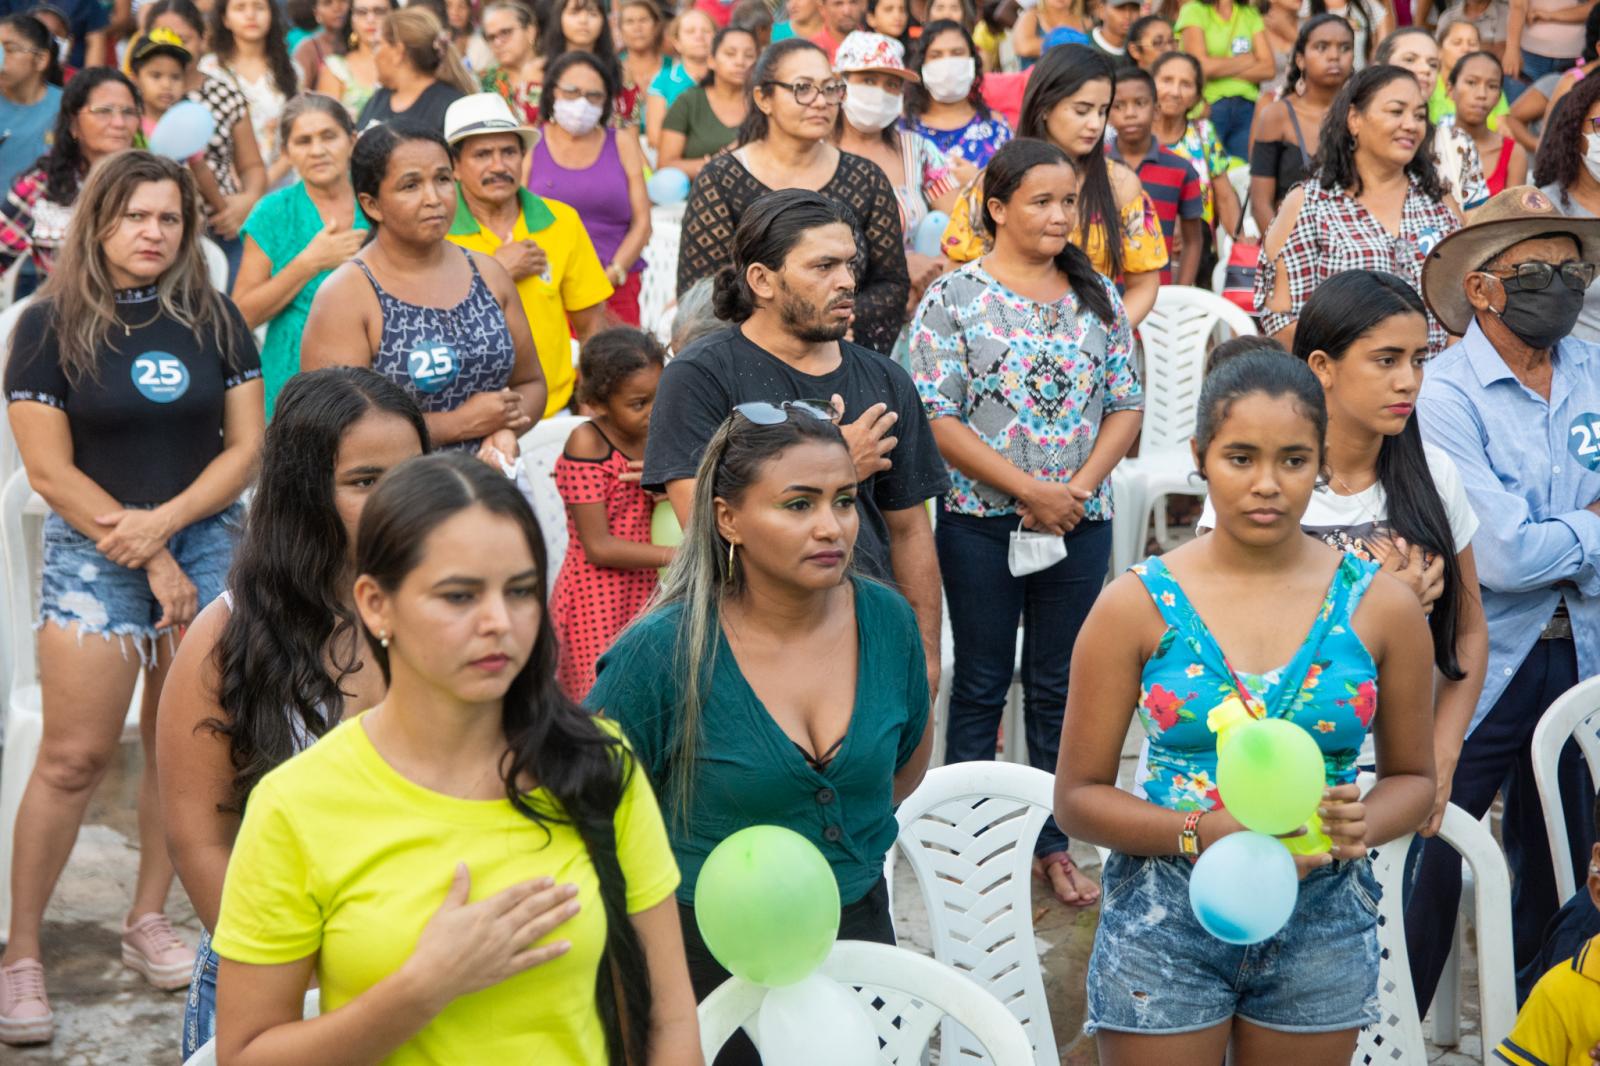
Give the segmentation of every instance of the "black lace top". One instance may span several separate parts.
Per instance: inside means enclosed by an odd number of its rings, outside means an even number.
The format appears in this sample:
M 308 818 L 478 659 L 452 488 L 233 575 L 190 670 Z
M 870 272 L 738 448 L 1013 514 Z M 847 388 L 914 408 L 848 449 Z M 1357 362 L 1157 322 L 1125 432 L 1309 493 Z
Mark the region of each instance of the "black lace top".
M 910 286 L 903 241 L 900 212 L 894 191 L 882 169 L 867 159 L 841 151 L 835 175 L 818 191 L 850 207 L 857 216 L 856 239 L 865 261 L 859 268 L 853 336 L 856 343 L 881 353 L 890 353 L 905 320 Z M 728 154 L 711 159 L 694 182 L 684 218 L 677 271 L 677 290 L 679 297 L 701 279 L 712 275 L 730 260 L 734 231 L 745 208 L 771 189 L 754 177 L 734 155 Z

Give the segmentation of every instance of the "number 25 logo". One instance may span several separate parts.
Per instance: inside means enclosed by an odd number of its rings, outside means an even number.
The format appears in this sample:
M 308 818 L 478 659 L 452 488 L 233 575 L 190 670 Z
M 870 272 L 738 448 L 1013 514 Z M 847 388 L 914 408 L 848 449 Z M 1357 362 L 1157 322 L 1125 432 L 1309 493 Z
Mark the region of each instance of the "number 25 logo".
M 1600 419 L 1590 415 L 1581 415 L 1571 423 L 1569 431 L 1569 451 L 1590 470 L 1600 469 Z
M 416 386 L 426 392 L 435 392 L 441 390 L 453 380 L 457 369 L 456 357 L 453 348 L 447 345 L 437 345 L 413 350 L 408 356 L 408 371 Z
M 181 397 L 187 390 L 189 379 L 188 371 L 180 359 L 165 353 L 149 353 L 135 358 L 132 369 L 135 387 L 145 398 L 158 403 L 169 403 Z

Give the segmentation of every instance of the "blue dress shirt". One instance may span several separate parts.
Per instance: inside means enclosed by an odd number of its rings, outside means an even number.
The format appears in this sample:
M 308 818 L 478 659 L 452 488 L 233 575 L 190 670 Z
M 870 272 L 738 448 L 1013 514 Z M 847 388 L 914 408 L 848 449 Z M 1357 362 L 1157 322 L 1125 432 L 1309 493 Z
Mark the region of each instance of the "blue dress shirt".
M 1552 353 L 1553 377 L 1548 401 L 1522 384 L 1474 321 L 1463 338 L 1429 363 L 1417 406 L 1423 437 L 1446 451 L 1455 462 L 1481 525 L 1472 543 L 1488 626 L 1490 645 L 1487 678 L 1470 727 L 1474 729 L 1496 703 L 1564 596 L 1571 617 L 1580 677 L 1600 674 L 1600 517 L 1585 508 L 1600 497 L 1600 346 L 1570 337 L 1559 342 Z

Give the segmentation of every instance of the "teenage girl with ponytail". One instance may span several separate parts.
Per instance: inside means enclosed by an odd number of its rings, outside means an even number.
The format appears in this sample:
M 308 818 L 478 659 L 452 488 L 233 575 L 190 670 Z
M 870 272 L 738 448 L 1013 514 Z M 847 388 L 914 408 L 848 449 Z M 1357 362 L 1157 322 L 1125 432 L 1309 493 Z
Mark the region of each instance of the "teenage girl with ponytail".
M 910 329 L 912 370 L 940 451 L 953 473 L 935 528 L 955 647 L 955 668 L 949 704 L 947 759 L 951 762 L 992 759 L 1011 677 L 1019 622 L 1026 616 L 1022 666 L 1030 763 L 1045 770 L 1055 767 L 1073 642 L 1102 585 L 1111 550 L 1111 505 L 1108 476 L 1139 433 L 1144 397 L 1132 364 L 1133 333 L 1115 286 L 1069 238 L 1077 227 L 1080 169 L 1062 149 L 1043 140 L 1019 139 L 1000 147 L 984 173 L 982 219 L 993 250 L 932 283 Z M 1097 885 L 1072 865 L 1065 837 L 1051 820 L 1036 842 L 1037 871 L 1068 905 L 1089 906 L 1100 897 Z M 1055 542 L 1041 547 L 1043 568 L 1019 573 L 1007 562 L 1010 540 L 1019 527 Z

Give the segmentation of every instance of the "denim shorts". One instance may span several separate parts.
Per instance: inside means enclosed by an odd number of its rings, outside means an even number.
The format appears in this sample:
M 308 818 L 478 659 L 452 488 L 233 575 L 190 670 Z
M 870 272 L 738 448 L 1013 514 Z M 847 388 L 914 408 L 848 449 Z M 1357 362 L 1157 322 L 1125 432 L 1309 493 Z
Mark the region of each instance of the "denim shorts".
M 77 624 L 80 632 L 122 639 L 125 653 L 130 639 L 142 663 L 152 662 L 162 610 L 143 569 L 130 569 L 110 562 L 95 548 L 95 543 L 52 512 L 45 521 L 43 535 L 44 550 L 39 625 L 49 622 L 65 628 Z M 236 503 L 225 511 L 185 527 L 168 540 L 167 549 L 197 589 L 198 609 L 202 609 L 224 589 L 243 517 L 243 506 Z
M 1214 938 L 1198 923 L 1189 904 L 1190 863 L 1179 857 L 1136 857 L 1112 852 L 1103 870 L 1100 920 L 1088 971 L 1086 1035 L 1105 1030 L 1153 1035 L 1176 1034 L 1209 1029 L 1236 1017 L 1270 1030 L 1301 1033 L 1334 1032 L 1362 1027 L 1379 1021 L 1377 912 L 1380 889 L 1367 860 L 1341 861 L 1309 873 L 1301 883 L 1296 906 L 1283 930 L 1259 944 L 1239 947 Z
M 209 932 L 204 932 L 196 951 L 196 960 L 186 1000 L 181 1043 L 181 1052 L 184 1062 L 192 1057 L 199 1048 L 216 1035 L 216 998 L 218 957 L 211 949 L 211 937 Z

